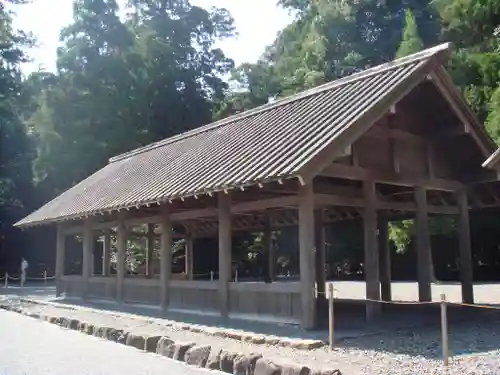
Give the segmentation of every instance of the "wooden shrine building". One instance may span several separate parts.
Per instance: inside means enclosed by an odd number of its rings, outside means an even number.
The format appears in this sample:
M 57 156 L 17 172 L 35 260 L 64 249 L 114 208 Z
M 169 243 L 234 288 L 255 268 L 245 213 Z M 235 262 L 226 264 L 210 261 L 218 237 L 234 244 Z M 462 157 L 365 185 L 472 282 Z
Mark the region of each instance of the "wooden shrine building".
M 307 329 L 316 326 L 316 295 L 325 289 L 325 257 L 324 224 L 362 216 L 364 229 L 364 264 L 367 298 L 390 300 L 390 258 L 387 244 L 387 220 L 416 217 L 419 299 L 424 302 L 431 299 L 430 241 L 428 215 L 457 215 L 463 301 L 473 303 L 473 283 L 469 221 L 469 210 L 473 209 L 467 188 L 478 182 L 498 179 L 496 172 L 481 165 L 495 151 L 495 146 L 466 104 L 443 66 L 449 55 L 449 45 L 445 44 L 373 68 L 112 158 L 106 166 L 17 223 L 18 228 L 52 223 L 57 225 L 56 277 L 58 294 L 160 305 L 164 308 L 215 312 L 227 316 L 235 315 L 298 321 Z M 231 253 L 232 233 L 238 231 L 262 231 L 268 245 L 270 229 L 298 225 L 300 281 L 261 283 L 233 282 Z M 192 280 L 192 269 L 187 265 L 185 278 L 172 277 L 172 259 L 173 225 L 183 226 L 186 243 L 186 262 L 192 264 L 192 238 L 211 236 L 218 239 L 218 277 L 213 280 Z M 126 276 L 125 260 L 129 227 L 149 224 L 150 253 L 154 236 L 159 236 L 161 242 L 159 275 L 141 278 Z M 82 275 L 65 275 L 65 237 L 77 233 L 83 236 Z M 96 236 L 103 236 L 103 273 L 96 276 L 92 271 L 92 254 Z M 116 275 L 109 276 L 110 230 L 116 235 Z M 367 303 L 367 316 L 377 314 L 380 304 Z

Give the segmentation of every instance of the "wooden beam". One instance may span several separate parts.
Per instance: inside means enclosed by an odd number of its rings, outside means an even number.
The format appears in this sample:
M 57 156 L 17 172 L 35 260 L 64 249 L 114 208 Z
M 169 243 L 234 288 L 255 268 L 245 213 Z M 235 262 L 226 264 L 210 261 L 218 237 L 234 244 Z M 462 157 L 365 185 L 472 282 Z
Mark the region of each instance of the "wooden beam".
M 456 191 L 462 188 L 463 184 L 457 181 L 452 180 L 438 179 L 440 178 L 431 179 L 420 177 L 403 176 L 389 171 L 373 170 L 367 169 L 362 167 L 358 167 L 339 164 L 334 163 L 325 168 L 319 175 L 321 176 L 339 178 L 354 180 L 359 180 L 372 179 L 372 180 L 380 183 L 404 186 L 413 186 L 418 185 L 423 186 L 429 189 L 448 191 Z
M 364 198 L 351 197 L 336 195 L 324 194 L 315 194 L 315 204 L 318 206 L 334 206 L 357 207 L 362 208 L 367 204 Z M 411 212 L 417 212 L 417 206 L 415 202 L 405 202 L 385 201 L 378 199 L 376 202 L 376 207 L 380 210 L 389 210 Z M 458 208 L 453 206 L 444 206 L 428 205 L 428 212 L 432 214 L 454 215 L 458 213 Z
M 372 128 L 364 135 L 371 138 L 399 140 L 415 144 L 421 145 L 429 143 L 429 139 L 423 136 L 404 131 L 399 129 L 383 128 Z

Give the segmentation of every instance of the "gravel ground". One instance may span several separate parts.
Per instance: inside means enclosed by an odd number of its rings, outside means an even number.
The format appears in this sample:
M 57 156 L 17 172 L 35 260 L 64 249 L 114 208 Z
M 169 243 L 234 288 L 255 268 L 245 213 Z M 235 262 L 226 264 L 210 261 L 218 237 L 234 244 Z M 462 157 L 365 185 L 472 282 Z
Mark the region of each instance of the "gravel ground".
M 313 368 L 326 369 L 338 368 L 345 374 L 500 374 L 500 314 L 494 312 L 482 314 L 480 319 L 473 322 L 457 324 L 450 327 L 450 352 L 454 354 L 447 369 L 442 366 L 439 328 L 431 327 L 398 331 L 349 339 L 339 340 L 337 348 L 331 353 L 325 348 L 308 351 L 297 350 L 290 348 L 251 344 L 235 340 L 186 331 L 174 326 L 169 326 L 170 322 L 164 319 L 150 318 L 138 319 L 126 314 L 121 314 L 102 311 L 91 311 L 84 309 L 69 310 L 61 307 L 36 305 L 23 303 L 23 309 L 34 313 L 80 319 L 99 326 L 108 326 L 144 334 L 159 334 L 171 337 L 174 341 L 186 341 L 242 353 L 258 352 L 270 359 L 280 360 L 287 359 L 307 365 Z

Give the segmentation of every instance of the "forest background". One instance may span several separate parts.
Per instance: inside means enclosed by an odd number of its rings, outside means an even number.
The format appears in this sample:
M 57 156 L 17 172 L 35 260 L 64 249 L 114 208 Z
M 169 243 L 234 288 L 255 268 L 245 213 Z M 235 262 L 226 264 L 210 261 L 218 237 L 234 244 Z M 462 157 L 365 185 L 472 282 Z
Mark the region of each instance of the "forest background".
M 26 76 L 21 73 L 21 65 L 29 60 L 29 49 L 36 41 L 36 36 L 13 27 L 14 14 L 7 3 L 30 5 L 27 0 L 1 0 L 0 5 L 0 269 L 17 270 L 21 255 L 27 257 L 36 267 L 52 269 L 54 256 L 54 232 L 49 228 L 21 231 L 12 227 L 13 223 L 105 165 L 109 157 L 297 92 L 446 41 L 455 45 L 448 68 L 457 84 L 493 139 L 500 142 L 500 0 L 356 0 L 279 0 L 278 5 L 293 14 L 293 21 L 280 32 L 273 43 L 266 47 L 259 61 L 238 66 L 216 46 L 220 39 L 235 37 L 234 21 L 227 9 L 194 7 L 188 0 L 74 0 L 73 22 L 61 31 L 55 72 L 36 71 Z M 476 279 L 500 280 L 500 216 L 495 211 L 472 215 L 473 247 Z M 453 279 L 457 277 L 455 224 L 453 219 L 431 219 L 434 266 L 438 279 Z M 362 241 L 359 237 L 359 222 L 351 222 L 330 228 L 328 238 L 328 257 L 331 264 L 350 263 L 355 269 L 362 261 Z M 391 223 L 390 236 L 395 257 L 394 278 L 414 277 L 413 220 Z M 248 233 L 235 238 L 234 257 L 241 267 L 258 269 L 262 259 L 261 233 Z M 281 254 L 278 260 L 282 271 L 296 271 L 296 247 L 284 232 L 275 232 L 275 244 Z M 131 245 L 130 259 L 141 263 L 144 246 L 140 241 Z M 206 240 L 200 260 L 212 258 L 213 241 Z M 173 261 L 182 263 L 182 251 Z M 339 277 L 349 277 L 349 272 L 341 271 Z M 259 20 L 255 20 L 257 33 Z

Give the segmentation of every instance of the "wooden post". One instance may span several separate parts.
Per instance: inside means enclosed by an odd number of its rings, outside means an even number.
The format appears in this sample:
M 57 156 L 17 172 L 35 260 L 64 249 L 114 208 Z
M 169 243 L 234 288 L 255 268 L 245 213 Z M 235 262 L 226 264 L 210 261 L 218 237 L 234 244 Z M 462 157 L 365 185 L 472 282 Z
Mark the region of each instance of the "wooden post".
M 232 262 L 231 259 L 232 253 L 231 244 L 232 240 L 231 217 L 231 196 L 228 194 L 223 192 L 219 192 L 218 197 L 218 236 L 219 246 L 219 303 L 221 315 L 226 318 L 229 313 L 229 282 L 231 278 L 232 271 L 231 266 Z
M 111 245 L 110 231 L 109 229 L 105 229 L 104 231 L 103 246 L 102 268 L 102 276 L 109 276 L 110 265 Z
M 153 277 L 154 273 L 153 264 L 154 240 L 155 240 L 154 231 L 154 224 L 148 224 L 147 227 L 147 240 L 146 261 L 146 276 L 149 277 Z
M 318 209 L 314 211 L 315 229 L 315 245 L 316 249 L 315 266 L 317 300 L 317 309 L 319 314 L 326 310 L 326 277 L 325 271 L 326 257 L 326 233 L 323 221 L 323 209 Z
M 328 287 L 328 292 L 329 320 L 328 318 L 329 324 L 329 344 L 330 350 L 333 350 L 334 344 L 334 291 L 333 284 L 329 282 Z
M 445 294 L 441 294 L 441 320 L 442 342 L 442 351 L 444 366 L 448 366 L 449 358 L 448 332 L 447 311 L 446 297 Z
M 272 234 L 271 219 L 269 213 L 266 213 L 264 225 L 263 240 L 264 251 L 267 256 L 267 268 L 265 276 L 265 282 L 273 282 L 275 279 L 275 261 L 276 261 L 274 252 L 274 248 L 272 242 Z
M 82 270 L 83 292 L 83 298 L 87 297 L 88 292 L 88 288 L 89 278 L 91 274 L 92 264 L 91 266 L 92 258 L 92 253 L 94 241 L 93 234 L 92 223 L 91 219 L 87 218 L 84 222 L 83 245 L 83 255 Z
M 301 291 L 302 327 L 306 329 L 312 329 L 316 327 L 315 278 L 315 260 L 316 254 L 314 234 L 314 194 L 312 182 L 301 187 L 299 207 L 299 253 L 300 273 Z
M 161 229 L 160 265 L 160 299 L 161 307 L 164 311 L 168 308 L 169 302 L 169 289 L 172 270 L 172 226 L 169 209 L 169 206 L 164 206 L 162 214 Z
M 48 284 L 47 283 L 47 272 L 45 269 L 43 274 L 44 278 L 44 285 Z
M 210 271 L 210 280 L 213 281 L 214 279 L 214 272 L 212 271 Z
M 57 227 L 56 250 L 56 263 L 55 267 L 56 285 L 56 296 L 59 297 L 61 296 L 63 288 L 62 279 L 64 275 L 65 257 L 65 240 L 66 238 L 64 232 L 64 228 L 62 224 L 58 224 Z M 7 282 L 7 273 L 6 275 L 6 284 Z
M 125 227 L 123 215 L 119 215 L 118 219 L 117 230 L 117 256 L 116 275 L 117 279 L 116 284 L 116 298 L 118 302 L 123 302 L 123 294 L 124 282 L 126 267 L 126 247 L 127 249 L 126 227 Z
M 193 259 L 193 241 L 192 237 L 188 236 L 185 240 L 185 269 L 186 275 L 188 280 L 193 280 Z
M 366 301 L 366 317 L 369 321 L 376 315 L 380 313 L 381 305 L 379 302 L 372 302 L 380 300 L 379 260 L 378 246 L 377 229 L 376 193 L 376 187 L 375 182 L 371 180 L 363 181 L 363 188 L 365 203 L 363 220 L 364 226 L 364 246 L 365 268 L 366 294 L 366 298 L 374 301 Z
M 431 301 L 431 249 L 428 222 L 428 216 L 426 190 L 423 186 L 416 186 L 414 191 L 417 208 L 416 217 L 416 233 L 417 262 L 419 301 L 423 302 L 427 301 Z
M 469 210 L 466 189 L 457 192 L 457 197 L 459 213 L 458 222 L 459 249 L 462 292 L 462 301 L 465 303 L 472 304 L 474 303 L 473 280 L 473 269 L 471 249 L 470 229 L 469 214 Z
M 378 224 L 378 237 L 379 241 L 380 261 L 380 271 L 381 293 L 381 299 L 384 301 L 392 301 L 391 278 L 391 263 L 390 244 L 388 232 L 388 223 L 387 219 L 379 217 Z

